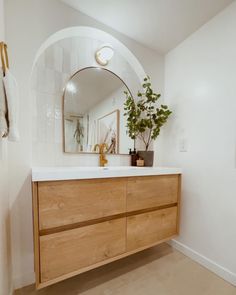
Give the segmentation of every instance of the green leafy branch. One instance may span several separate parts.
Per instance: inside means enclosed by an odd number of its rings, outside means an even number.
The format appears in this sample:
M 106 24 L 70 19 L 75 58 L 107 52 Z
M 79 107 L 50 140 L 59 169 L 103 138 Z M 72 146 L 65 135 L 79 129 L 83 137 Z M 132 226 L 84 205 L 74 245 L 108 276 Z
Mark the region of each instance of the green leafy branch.
M 130 138 L 134 140 L 138 138 L 144 143 L 146 151 L 147 151 L 152 141 L 156 139 L 160 133 L 160 128 L 166 123 L 168 118 L 172 112 L 168 108 L 168 106 L 164 105 L 157 106 L 157 102 L 161 96 L 161 95 L 154 92 L 152 88 L 150 79 L 148 76 L 144 78 L 143 89 L 142 93 L 139 91 L 137 95 L 138 97 L 136 102 L 128 91 L 124 92 L 126 96 L 126 100 L 124 104 L 124 109 L 125 111 L 124 116 L 127 116 L 127 132 Z

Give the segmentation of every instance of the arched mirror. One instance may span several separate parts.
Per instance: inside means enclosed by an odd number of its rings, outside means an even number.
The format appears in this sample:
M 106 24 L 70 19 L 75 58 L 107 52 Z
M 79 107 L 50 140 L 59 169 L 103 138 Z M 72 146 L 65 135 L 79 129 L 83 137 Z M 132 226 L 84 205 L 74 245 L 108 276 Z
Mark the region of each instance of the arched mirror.
M 133 141 L 128 136 L 126 132 L 126 119 L 124 116 L 124 108 L 125 96 L 124 91 L 130 92 L 126 84 L 115 74 L 107 69 L 96 67 L 87 67 L 75 73 L 70 79 L 65 87 L 64 96 L 64 145 L 64 151 L 68 153 L 95 153 L 95 148 L 96 144 L 106 143 L 108 149 L 107 153 L 114 154 L 128 154 L 130 148 L 133 148 Z

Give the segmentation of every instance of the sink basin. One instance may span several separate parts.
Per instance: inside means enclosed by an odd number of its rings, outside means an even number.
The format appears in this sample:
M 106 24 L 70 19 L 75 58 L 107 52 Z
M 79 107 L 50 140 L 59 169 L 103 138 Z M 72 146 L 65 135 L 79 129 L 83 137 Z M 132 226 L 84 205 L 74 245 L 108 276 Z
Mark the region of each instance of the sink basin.
M 145 167 L 141 167 L 127 166 L 116 166 L 118 167 L 114 166 L 110 166 L 108 167 L 98 167 L 103 169 L 101 170 L 109 171 L 113 171 L 128 170 L 134 170 L 142 168 L 146 168 Z
M 36 167 L 32 168 L 32 181 L 47 181 L 62 180 L 85 179 L 107 178 L 120 177 L 145 176 L 157 175 L 176 174 L 181 174 L 181 168 L 161 167 L 144 167 L 122 166 L 109 166 L 107 167 Z

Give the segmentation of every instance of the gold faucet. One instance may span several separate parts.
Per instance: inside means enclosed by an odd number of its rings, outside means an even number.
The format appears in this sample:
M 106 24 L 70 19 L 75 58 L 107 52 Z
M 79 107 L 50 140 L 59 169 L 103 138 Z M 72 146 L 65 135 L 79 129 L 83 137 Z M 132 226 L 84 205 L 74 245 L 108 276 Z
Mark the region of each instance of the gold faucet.
M 106 148 L 107 151 L 108 149 L 108 145 L 105 143 L 101 143 L 103 144 L 96 144 L 94 147 L 94 151 L 96 151 L 98 147 L 99 151 L 99 155 L 100 154 L 99 158 L 100 166 L 103 167 L 108 163 L 108 161 L 105 156 L 105 152 L 104 149 Z

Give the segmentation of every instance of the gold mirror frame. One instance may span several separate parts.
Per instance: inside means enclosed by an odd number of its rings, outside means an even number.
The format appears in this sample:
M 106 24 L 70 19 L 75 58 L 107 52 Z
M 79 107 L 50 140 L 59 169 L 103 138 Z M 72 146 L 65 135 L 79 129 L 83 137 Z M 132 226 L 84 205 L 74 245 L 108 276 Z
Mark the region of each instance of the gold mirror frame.
M 65 122 L 64 118 L 65 112 L 65 99 L 66 89 L 68 84 L 73 78 L 76 75 L 84 70 L 89 69 L 101 69 L 106 71 L 117 77 L 125 86 L 129 92 L 131 96 L 132 97 L 133 97 L 132 93 L 126 83 L 116 74 L 110 70 L 103 67 L 93 66 L 88 66 L 90 67 L 85 67 L 75 72 L 67 81 L 63 91 L 62 102 L 62 120 L 63 138 L 63 152 L 67 154 L 90 154 L 95 155 L 99 153 L 97 152 L 67 152 L 65 148 Z M 115 153 L 117 154 L 110 154 L 108 155 L 117 156 L 123 155 L 125 156 L 129 155 L 127 151 L 127 154 Z M 134 139 L 133 141 L 133 146 L 129 148 L 134 148 Z M 119 123 L 120 125 L 120 121 L 119 119 Z M 120 131 L 120 127 L 119 125 L 119 129 Z

